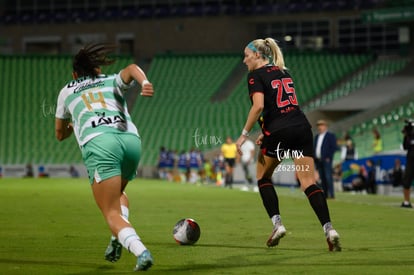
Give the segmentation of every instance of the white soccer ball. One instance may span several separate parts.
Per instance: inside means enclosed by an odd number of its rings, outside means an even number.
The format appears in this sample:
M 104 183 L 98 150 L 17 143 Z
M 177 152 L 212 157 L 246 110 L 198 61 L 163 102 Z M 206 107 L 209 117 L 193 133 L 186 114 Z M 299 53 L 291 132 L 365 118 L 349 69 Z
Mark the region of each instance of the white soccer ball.
M 185 218 L 178 221 L 175 225 L 173 231 L 173 236 L 176 242 L 181 245 L 190 245 L 194 244 L 199 240 L 201 231 L 199 226 L 197 222 L 193 219 L 189 218 Z

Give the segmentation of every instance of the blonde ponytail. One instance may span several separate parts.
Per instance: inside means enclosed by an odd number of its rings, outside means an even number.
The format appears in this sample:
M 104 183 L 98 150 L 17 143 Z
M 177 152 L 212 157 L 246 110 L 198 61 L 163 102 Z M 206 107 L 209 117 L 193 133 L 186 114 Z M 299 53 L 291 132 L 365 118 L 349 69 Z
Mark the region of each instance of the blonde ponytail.
M 270 60 L 271 62 L 272 63 L 277 66 L 282 70 L 286 70 L 287 69 L 285 65 L 284 58 L 284 57 L 280 48 L 276 42 L 273 38 L 267 38 L 264 40 L 264 44 L 269 47 L 272 53 L 272 60 Z
M 261 39 L 256 39 L 249 43 L 247 47 L 251 49 L 252 51 L 260 53 L 263 59 L 267 59 L 270 63 L 275 65 L 279 67 L 280 70 L 287 70 L 282 52 L 280 48 L 274 39 L 267 37 L 269 38 Z

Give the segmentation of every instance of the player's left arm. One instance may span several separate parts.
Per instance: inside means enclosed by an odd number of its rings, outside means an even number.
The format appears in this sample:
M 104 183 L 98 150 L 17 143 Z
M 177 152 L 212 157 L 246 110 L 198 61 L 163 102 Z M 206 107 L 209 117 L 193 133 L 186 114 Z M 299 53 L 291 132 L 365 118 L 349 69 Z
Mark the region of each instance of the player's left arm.
M 73 132 L 73 128 L 69 119 L 62 119 L 56 118 L 55 121 L 55 132 L 56 138 L 60 141 L 62 141 L 70 136 Z

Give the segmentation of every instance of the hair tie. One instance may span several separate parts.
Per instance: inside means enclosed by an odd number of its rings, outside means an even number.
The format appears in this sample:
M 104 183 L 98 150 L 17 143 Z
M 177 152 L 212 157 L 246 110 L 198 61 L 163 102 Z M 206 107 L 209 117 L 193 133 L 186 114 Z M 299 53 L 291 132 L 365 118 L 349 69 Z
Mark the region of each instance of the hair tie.
M 253 51 L 254 52 L 258 52 L 257 48 L 255 47 L 253 41 L 251 41 L 246 47 Z

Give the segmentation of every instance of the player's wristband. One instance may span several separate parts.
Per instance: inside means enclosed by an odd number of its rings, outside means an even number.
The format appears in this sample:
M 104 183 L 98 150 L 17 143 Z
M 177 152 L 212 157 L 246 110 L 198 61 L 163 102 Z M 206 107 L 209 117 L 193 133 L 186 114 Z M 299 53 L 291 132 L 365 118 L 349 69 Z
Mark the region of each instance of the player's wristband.
M 142 81 L 141 86 L 142 87 L 146 84 L 151 83 L 149 81 L 145 79 L 145 80 Z
M 245 129 L 242 130 L 242 135 L 248 137 L 249 135 L 249 131 L 248 131 Z

